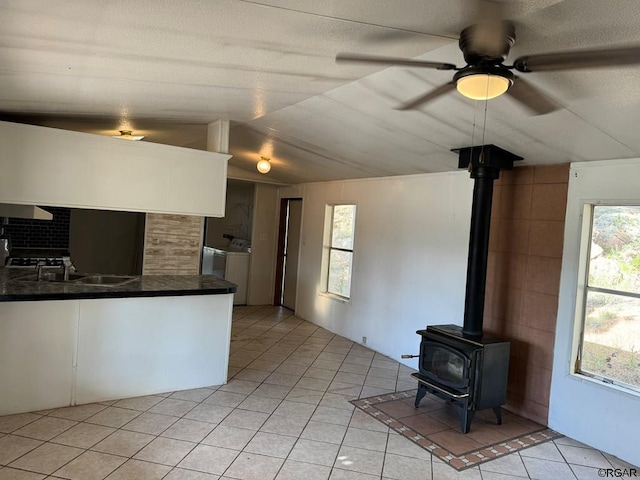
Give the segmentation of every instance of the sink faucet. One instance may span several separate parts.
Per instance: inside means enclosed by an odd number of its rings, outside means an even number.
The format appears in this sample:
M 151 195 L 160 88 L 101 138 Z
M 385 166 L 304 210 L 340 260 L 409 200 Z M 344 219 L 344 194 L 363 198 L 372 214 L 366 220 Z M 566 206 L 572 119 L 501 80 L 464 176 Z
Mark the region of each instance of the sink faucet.
M 68 281 L 70 272 L 74 271 L 76 270 L 75 266 L 71 260 L 66 258 L 63 262 L 62 268 L 63 272 L 63 279 L 64 281 Z
M 36 267 L 37 277 L 37 281 L 41 281 L 42 279 L 42 267 L 46 265 L 46 262 L 42 260 L 39 260 L 37 263 Z

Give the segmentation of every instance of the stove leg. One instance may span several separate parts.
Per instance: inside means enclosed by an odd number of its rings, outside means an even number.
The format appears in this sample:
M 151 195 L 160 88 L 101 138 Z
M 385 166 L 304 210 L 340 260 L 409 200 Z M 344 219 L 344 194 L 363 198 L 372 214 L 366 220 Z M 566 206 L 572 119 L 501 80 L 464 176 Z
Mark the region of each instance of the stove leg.
M 493 410 L 495 414 L 496 418 L 496 421 L 497 425 L 501 425 L 502 423 L 502 411 L 500 406 L 496 407 L 494 407 Z
M 417 409 L 419 406 L 420 402 L 425 395 L 426 395 L 427 391 L 426 387 L 423 384 L 419 383 L 415 401 L 414 405 Z
M 460 419 L 461 429 L 462 433 L 467 434 L 469 431 L 470 427 L 475 411 L 473 410 L 464 409 L 460 411 L 460 415 L 459 413 Z

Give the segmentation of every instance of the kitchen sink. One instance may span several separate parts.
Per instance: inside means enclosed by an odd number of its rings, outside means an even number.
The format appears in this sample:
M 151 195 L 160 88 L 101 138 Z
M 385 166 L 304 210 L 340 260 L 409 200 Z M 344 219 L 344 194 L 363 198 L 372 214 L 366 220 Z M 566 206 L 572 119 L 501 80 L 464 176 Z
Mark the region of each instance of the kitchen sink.
M 19 281 L 43 283 L 57 283 L 74 284 L 92 286 L 111 286 L 115 287 L 127 284 L 136 280 L 138 277 L 131 276 L 113 275 L 88 274 L 70 273 L 67 280 L 64 278 L 64 274 L 60 272 L 46 272 L 41 274 L 40 279 L 35 274 L 15 279 Z
M 39 280 L 36 274 L 30 275 L 23 277 L 15 279 L 20 281 L 37 282 L 51 282 L 56 283 L 60 282 L 67 283 L 75 281 L 87 276 L 84 274 L 80 274 L 70 273 L 67 280 L 64 279 L 64 274 L 57 272 L 45 272 L 47 273 L 42 273 Z
M 119 286 L 124 285 L 137 280 L 137 277 L 129 276 L 105 275 L 87 275 L 75 281 L 74 283 L 79 284 L 87 285 L 104 286 Z
M 64 279 L 64 273 L 49 272 L 41 274 L 41 281 L 53 282 L 74 281 L 82 278 L 86 275 L 80 274 L 70 273 L 67 280 Z

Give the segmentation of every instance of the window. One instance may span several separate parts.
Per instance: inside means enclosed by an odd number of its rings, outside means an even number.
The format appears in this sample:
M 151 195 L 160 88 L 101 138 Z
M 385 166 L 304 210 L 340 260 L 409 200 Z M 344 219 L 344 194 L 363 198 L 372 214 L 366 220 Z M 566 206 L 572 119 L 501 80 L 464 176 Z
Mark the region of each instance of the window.
M 344 298 L 350 298 L 350 293 L 353 259 L 356 205 L 336 205 L 328 206 L 326 211 L 325 234 L 325 245 L 324 272 L 325 278 L 323 282 L 326 292 Z
M 584 283 L 578 296 L 582 304 L 578 304 L 579 318 L 582 324 L 582 334 L 578 352 L 577 372 L 605 382 L 640 391 L 640 206 L 620 206 L 592 205 L 585 208 L 586 227 L 584 231 L 589 243 L 585 254 Z

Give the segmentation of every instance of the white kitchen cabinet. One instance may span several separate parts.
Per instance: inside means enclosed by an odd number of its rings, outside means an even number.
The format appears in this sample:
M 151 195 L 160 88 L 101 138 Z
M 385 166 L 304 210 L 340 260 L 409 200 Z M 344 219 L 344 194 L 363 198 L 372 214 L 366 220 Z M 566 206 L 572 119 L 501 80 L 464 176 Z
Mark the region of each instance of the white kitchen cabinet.
M 105 136 L 0 121 L 0 203 L 24 205 L 40 205 L 112 210 L 180 214 L 216 217 L 224 217 L 227 179 L 227 162 L 231 155 L 145 142 L 121 140 Z
M 229 356 L 233 294 L 226 294 L 153 297 L 0 302 L 0 416 L 87 403 L 226 384 Z
M 227 379 L 231 323 L 231 294 L 217 295 L 81 300 L 80 307 L 75 404 L 82 404 L 117 398 L 124 398 L 224 384 Z
M 78 301 L 63 302 L 59 301 L 39 301 L 37 302 L 0 302 L 0 416 L 22 412 L 27 412 L 70 405 L 70 398 L 74 383 L 75 352 L 78 323 Z
M 237 285 L 237 289 L 234 295 L 234 305 L 247 305 L 247 289 L 249 272 L 250 258 L 251 254 L 246 252 L 227 252 L 227 257 L 225 271 L 225 280 L 233 283 Z

